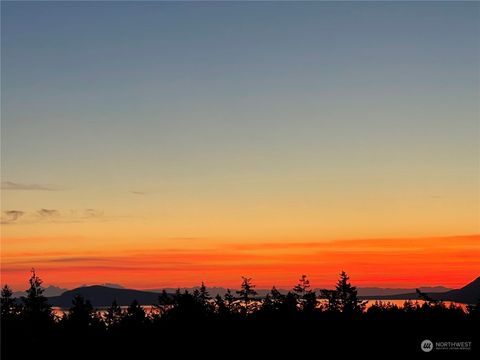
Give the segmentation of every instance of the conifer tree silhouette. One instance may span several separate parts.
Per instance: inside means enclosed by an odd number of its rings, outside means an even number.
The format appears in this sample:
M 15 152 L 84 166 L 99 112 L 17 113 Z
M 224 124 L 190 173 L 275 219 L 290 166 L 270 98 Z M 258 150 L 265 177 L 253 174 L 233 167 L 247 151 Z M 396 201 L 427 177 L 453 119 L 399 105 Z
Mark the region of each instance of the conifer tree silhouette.
M 243 280 L 241 286 L 241 290 L 237 291 L 237 293 L 242 301 L 243 302 L 242 306 L 242 310 L 244 313 L 248 313 L 252 310 L 250 304 L 253 299 L 254 296 L 258 293 L 254 290 L 255 286 L 252 282 L 252 278 L 242 277 Z
M 5 321 L 19 314 L 20 308 L 13 297 L 13 292 L 8 285 L 4 285 L 1 291 L 0 303 L 0 307 L 1 317 L 2 321 Z
M 111 328 L 117 326 L 120 322 L 123 315 L 123 313 L 122 309 L 118 305 L 116 300 L 113 300 L 112 304 L 111 305 L 107 310 L 103 316 L 104 321 L 107 328 Z
M 336 285 L 336 293 L 340 310 L 345 313 L 362 312 L 366 304 L 367 303 L 358 299 L 356 287 L 352 286 L 350 282 L 349 283 L 349 278 L 345 271 L 342 271 L 339 279 Z
M 85 299 L 82 295 L 78 294 L 73 297 L 72 304 L 67 314 L 64 315 L 63 321 L 68 328 L 72 329 L 76 332 L 87 331 L 94 331 L 105 324 L 101 322 L 101 318 L 94 309 L 90 301 Z
M 307 277 L 307 275 L 302 275 L 300 279 L 298 284 L 293 288 L 293 293 L 298 297 L 299 301 L 299 305 L 301 309 L 306 312 L 312 312 L 316 308 L 317 302 L 315 291 L 311 290 L 310 282 Z
M 22 298 L 24 306 L 23 307 L 23 313 L 26 320 L 33 324 L 45 325 L 45 323 L 51 323 L 53 320 L 53 316 L 51 307 L 48 303 L 48 299 L 43 295 L 44 291 L 42 285 L 43 281 L 36 275 L 35 269 L 32 268 L 31 272 L 31 276 L 29 280 L 29 287 L 27 290 L 27 296 Z

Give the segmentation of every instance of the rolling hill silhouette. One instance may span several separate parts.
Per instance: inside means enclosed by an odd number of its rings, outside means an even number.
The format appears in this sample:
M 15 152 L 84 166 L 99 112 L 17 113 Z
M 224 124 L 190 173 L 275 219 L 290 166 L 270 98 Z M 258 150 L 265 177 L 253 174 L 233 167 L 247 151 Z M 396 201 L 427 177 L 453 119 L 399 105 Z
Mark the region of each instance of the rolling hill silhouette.
M 477 278 L 468 284 L 463 287 L 459 289 L 451 290 L 442 294 L 432 294 L 437 299 L 460 302 L 469 303 L 476 303 L 480 301 L 480 277 Z
M 66 291 L 62 294 L 58 296 L 49 297 L 49 302 L 52 306 L 65 307 L 70 307 L 74 296 L 78 294 L 89 300 L 94 307 L 101 307 L 110 306 L 115 299 L 119 306 L 127 306 L 131 304 L 133 300 L 137 300 L 141 305 L 150 305 L 158 303 L 159 292 L 153 291 L 147 291 L 119 288 L 97 285 L 92 286 L 85 286 Z M 477 279 L 459 289 L 450 290 L 445 292 L 425 292 L 429 297 L 435 300 L 450 301 L 472 304 L 477 303 L 480 299 L 480 276 Z M 388 300 L 420 300 L 419 295 L 415 292 L 386 295 L 381 295 L 359 296 L 363 299 Z
M 394 295 L 408 293 L 414 293 L 416 288 L 398 288 L 364 287 L 359 287 L 357 288 L 359 296 L 372 296 L 374 297 L 386 295 Z M 425 293 L 435 293 L 446 292 L 453 289 L 442 286 L 436 286 L 432 287 L 419 287 L 420 290 Z M 224 296 L 227 292 L 227 288 L 223 287 L 206 287 L 212 297 L 217 295 Z M 152 289 L 144 289 L 144 291 L 161 293 L 164 289 L 167 293 L 174 293 L 178 288 L 154 288 Z M 270 293 L 271 289 L 265 288 L 256 288 L 257 294 L 263 297 Z M 185 290 L 192 292 L 199 289 L 198 285 L 193 287 L 182 287 L 179 289 L 183 292 Z M 277 288 L 280 293 L 284 295 L 288 293 L 289 289 Z M 319 293 L 324 288 L 314 288 L 315 292 Z M 235 289 L 229 289 L 233 291 Z
M 52 297 L 61 295 L 63 293 L 69 289 L 53 285 L 50 285 L 44 288 L 44 295 L 48 297 Z M 18 298 L 22 297 L 27 295 L 26 289 L 25 291 L 17 291 L 13 292 L 13 297 Z
M 49 302 L 52 306 L 65 307 L 69 307 L 72 305 L 72 301 L 75 295 L 80 295 L 89 300 L 94 307 L 110 306 L 115 299 L 119 306 L 126 306 L 131 304 L 136 299 L 141 305 L 150 305 L 158 303 L 158 293 L 136 290 L 115 288 L 97 285 L 93 286 L 89 286 L 81 287 L 67 291 L 60 295 L 48 298 Z
M 474 280 L 463 287 L 459 289 L 450 290 L 445 292 L 437 293 L 431 293 L 433 292 L 425 293 L 434 300 L 451 301 L 463 303 L 472 304 L 477 303 L 480 299 L 480 276 Z M 420 298 L 418 293 L 414 292 L 408 293 L 390 295 L 376 296 L 366 296 L 360 297 L 364 299 L 391 300 L 419 300 Z

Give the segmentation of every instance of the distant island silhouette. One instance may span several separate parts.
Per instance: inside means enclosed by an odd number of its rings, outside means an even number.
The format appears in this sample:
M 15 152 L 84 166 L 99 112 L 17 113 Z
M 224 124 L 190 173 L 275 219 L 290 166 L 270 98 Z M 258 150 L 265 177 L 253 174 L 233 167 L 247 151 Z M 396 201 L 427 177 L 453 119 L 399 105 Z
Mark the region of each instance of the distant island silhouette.
M 432 292 L 426 293 L 430 298 L 439 301 L 448 301 L 459 302 L 469 304 L 473 304 L 480 299 L 480 277 L 477 278 L 460 289 L 455 289 L 444 292 Z M 364 296 L 360 298 L 367 299 L 390 300 L 421 300 L 422 298 L 420 292 L 414 292 L 410 293 L 405 293 L 389 295 Z
M 364 298 L 368 297 L 376 299 L 383 296 L 396 296 L 400 294 L 416 294 L 415 292 L 416 288 L 393 288 L 371 287 L 360 287 L 357 289 L 359 297 Z M 53 285 L 46 286 L 43 293 L 46 297 L 51 298 L 62 295 L 64 292 L 92 286 L 99 286 L 117 289 L 129 289 L 119 284 L 111 283 L 104 283 L 100 284 L 87 284 L 69 289 Z M 417 288 L 425 293 L 440 293 L 449 291 L 453 289 L 442 286 L 425 286 Z M 147 292 L 160 293 L 164 291 L 168 293 L 173 293 L 177 291 L 178 287 L 166 287 L 164 288 L 130 289 Z M 224 287 L 212 287 L 208 286 L 207 288 L 212 297 L 217 295 L 224 296 L 227 292 L 228 288 Z M 259 296 L 266 296 L 270 291 L 270 289 L 260 288 L 256 290 Z M 25 291 L 13 291 L 13 297 L 20 298 L 28 293 Z M 201 287 L 199 286 L 195 286 L 191 287 L 180 287 L 181 292 L 186 290 L 192 292 Z M 287 294 L 289 290 L 284 288 L 278 288 L 278 291 L 283 294 Z M 321 291 L 321 288 L 312 289 L 317 292 Z
M 113 287 L 107 284 L 99 285 L 83 286 L 69 290 L 66 290 L 59 295 L 55 296 L 47 296 L 49 304 L 53 306 L 66 308 L 70 306 L 75 296 L 80 295 L 89 300 L 93 307 L 101 307 L 110 306 L 113 301 L 116 301 L 119 306 L 128 306 L 135 300 L 142 305 L 149 305 L 156 304 L 158 300 L 158 293 L 165 291 L 173 295 L 177 289 L 172 288 L 144 291 L 132 289 L 121 288 L 117 285 Z M 449 301 L 468 304 L 474 304 L 480 297 L 480 277 L 470 283 L 459 289 L 453 289 L 449 290 L 443 287 L 433 288 L 436 291 L 432 292 L 427 291 L 432 288 L 419 288 L 421 292 L 426 294 L 431 298 L 436 300 Z M 361 289 L 358 289 L 358 295 L 359 299 L 368 300 L 421 300 L 419 294 L 413 288 L 409 293 L 402 289 L 398 289 L 396 293 L 385 295 L 381 293 L 395 291 L 395 289 L 369 288 L 366 292 L 375 293 L 371 295 L 361 295 Z M 227 288 L 207 288 L 210 294 L 215 296 L 218 294 L 225 295 Z M 271 291 L 263 289 L 261 290 L 256 290 L 259 297 L 264 297 Z M 277 289 L 281 294 L 287 294 L 289 290 L 283 289 Z M 200 287 L 180 290 L 194 291 L 200 289 Z M 319 294 L 323 289 L 314 289 Z

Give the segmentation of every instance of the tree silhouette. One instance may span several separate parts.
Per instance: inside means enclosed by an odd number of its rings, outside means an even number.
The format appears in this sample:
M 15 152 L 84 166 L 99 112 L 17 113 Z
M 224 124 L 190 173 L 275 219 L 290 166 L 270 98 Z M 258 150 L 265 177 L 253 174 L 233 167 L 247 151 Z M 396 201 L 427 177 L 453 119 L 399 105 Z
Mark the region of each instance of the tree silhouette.
M 155 307 L 156 312 L 153 316 L 158 320 L 158 318 L 162 316 L 173 306 L 174 302 L 174 297 L 167 293 L 165 289 L 164 288 L 158 298 L 158 305 L 153 306 Z
M 14 316 L 18 315 L 20 308 L 13 297 L 13 293 L 11 289 L 7 284 L 1 289 L 0 307 L 1 317 L 2 321 L 6 321 Z
M 261 312 L 270 317 L 277 316 L 275 315 L 284 310 L 284 303 L 286 296 L 282 294 L 277 290 L 275 286 L 273 286 L 269 293 L 265 297 L 262 302 L 260 309 Z M 296 303 L 296 299 L 295 302 Z
M 283 300 L 285 296 L 282 294 L 280 292 L 275 286 L 273 286 L 270 292 L 271 297 L 274 302 L 279 302 L 283 301 Z
M 410 300 L 405 300 L 403 304 L 403 311 L 409 313 L 414 312 L 416 309 L 412 301 Z
M 199 291 L 197 291 L 196 295 L 192 295 L 187 289 L 182 293 L 178 290 L 174 296 L 174 299 L 172 307 L 167 314 L 170 319 L 175 320 L 187 321 L 188 320 L 204 318 L 207 314 L 205 307 L 198 299 Z
M 244 278 L 236 299 L 229 290 L 223 297 L 218 295 L 212 300 L 204 283 L 193 293 L 178 290 L 174 295 L 163 292 L 159 296 L 159 304 L 164 310 L 161 316 L 147 315 L 143 306 L 135 300 L 123 313 L 115 300 L 101 318 L 90 302 L 81 296 L 75 296 L 71 307 L 60 321 L 52 318 L 50 308 L 43 295 L 42 282 L 33 271 L 29 289 L 23 302 L 26 306 L 17 308 L 11 289 L 7 286 L 3 288 L 1 296 L 1 351 L 2 359 L 16 358 L 21 348 L 21 358 L 37 358 L 62 359 L 74 349 L 74 356 L 109 358 L 122 358 L 126 356 L 125 349 L 130 349 L 135 358 L 147 358 L 159 355 L 157 351 L 171 348 L 177 355 L 179 349 L 197 351 L 212 343 L 235 347 L 240 339 L 263 342 L 271 340 L 269 349 L 282 351 L 284 344 L 294 344 L 296 351 L 306 355 L 310 348 L 308 344 L 315 342 L 324 347 L 342 353 L 346 344 L 356 351 L 375 334 L 375 348 L 379 347 L 383 355 L 392 345 L 391 338 L 404 337 L 418 349 L 418 340 L 437 334 L 454 338 L 455 332 L 467 339 L 477 330 L 480 319 L 480 305 L 468 305 L 468 314 L 460 307 L 453 305 L 448 307 L 408 301 L 402 307 L 389 303 L 377 302 L 364 312 L 364 303 L 358 299 L 356 287 L 352 286 L 346 273 L 342 272 L 334 290 L 321 290 L 321 297 L 328 299 L 328 305 L 316 308 L 316 297 L 304 275 L 293 290 L 284 295 L 274 287 L 265 297 L 258 297 L 250 278 Z M 32 321 L 35 317 L 47 313 L 49 321 Z M 43 354 L 39 352 L 40 346 L 56 344 Z M 9 315 L 11 321 L 4 321 Z
M 64 316 L 63 321 L 68 328 L 72 329 L 76 332 L 87 331 L 93 330 L 101 326 L 100 317 L 98 316 L 89 300 L 85 300 L 82 295 L 76 294 L 72 301 L 72 305 L 69 310 Z
M 421 291 L 420 291 L 417 287 L 416 292 L 420 299 L 426 302 L 430 306 L 440 305 L 443 302 L 434 299 L 432 298 L 427 294 Z
M 302 307 L 302 311 L 309 313 L 313 312 L 317 307 L 317 299 L 316 295 L 314 291 L 308 291 L 303 297 Z
M 350 282 L 349 283 L 349 278 L 345 271 L 342 271 L 339 279 L 336 286 L 336 290 L 338 301 L 339 309 L 345 313 L 362 312 L 364 308 L 366 303 L 358 299 L 356 287 L 352 286 Z
M 283 315 L 288 317 L 292 317 L 295 316 L 299 309 L 298 306 L 298 295 L 291 291 L 289 291 L 285 296 L 282 301 L 280 305 L 280 310 Z
M 310 283 L 307 277 L 307 275 L 302 275 L 300 279 L 299 278 L 299 283 L 293 288 L 293 292 L 297 294 L 299 298 L 303 298 L 303 297 L 307 292 L 311 291 L 310 288 Z
M 1 328 L 0 333 L 1 338 L 0 351 L 1 349 L 0 359 L 8 358 L 11 352 L 16 350 L 17 341 L 25 337 L 28 339 L 33 338 L 32 334 L 24 335 L 26 329 L 22 321 L 23 309 L 18 305 L 13 297 L 13 293 L 11 289 L 7 284 L 2 288 L 0 302 L 0 324 Z
M 209 292 L 208 292 L 206 287 L 203 281 L 202 280 L 201 286 L 199 290 L 199 297 L 200 301 L 205 302 L 209 301 L 211 298 Z
M 251 278 L 243 277 L 242 278 L 243 280 L 241 286 L 241 290 L 240 290 L 236 292 L 239 296 L 243 303 L 243 310 L 246 314 L 247 313 L 251 310 L 250 307 L 250 303 L 253 299 L 253 297 L 258 293 L 254 290 L 255 286 L 254 284 L 253 286 L 252 280 Z
M 225 300 L 218 294 L 217 294 L 214 300 L 216 313 L 222 319 L 228 317 L 231 313 L 230 309 L 227 305 Z
M 307 275 L 302 275 L 300 279 L 298 284 L 293 288 L 293 292 L 299 299 L 299 304 L 302 311 L 308 312 L 312 312 L 316 308 L 317 302 L 316 296 L 315 292 L 311 290 L 310 282 L 307 277 Z
M 332 290 L 324 289 L 320 291 L 321 297 L 327 300 L 327 304 L 324 307 L 325 310 L 331 312 L 338 312 L 340 309 L 339 299 L 338 294 L 336 290 Z
M 261 312 L 266 313 L 270 315 L 276 310 L 274 300 L 273 302 L 272 297 L 270 293 L 268 293 L 264 298 L 261 304 L 260 309 Z
M 122 309 L 118 305 L 116 300 L 114 300 L 103 316 L 104 321 L 106 326 L 109 328 L 111 328 L 118 325 L 120 322 L 123 314 Z
M 29 280 L 29 287 L 26 292 L 27 292 L 27 296 L 22 298 L 24 306 L 24 310 L 23 312 L 26 319 L 32 324 L 50 322 L 53 320 L 52 310 L 48 302 L 47 298 L 43 295 L 44 291 L 42 285 L 43 281 L 36 275 L 35 269 L 32 268 L 31 272 L 31 276 Z
M 235 298 L 231 292 L 231 290 L 229 289 L 227 289 L 225 294 L 224 295 L 223 299 L 224 299 L 225 306 L 229 312 L 230 313 L 236 312 L 235 311 Z
M 480 322 L 480 299 L 475 303 L 477 304 L 471 304 L 467 305 L 467 311 L 470 317 Z
M 211 302 L 211 297 L 203 281 L 199 289 L 195 289 L 193 295 L 196 301 L 203 307 L 205 312 L 208 313 L 212 312 L 214 308 L 214 306 Z
M 167 293 L 165 289 L 163 289 L 158 299 L 160 305 L 164 305 L 164 306 L 173 304 L 173 300 L 172 296 Z
M 145 311 L 142 306 L 141 307 L 137 300 L 134 300 L 129 306 L 126 311 L 125 318 L 130 322 L 134 324 L 142 324 L 144 323 L 146 319 L 146 315 Z

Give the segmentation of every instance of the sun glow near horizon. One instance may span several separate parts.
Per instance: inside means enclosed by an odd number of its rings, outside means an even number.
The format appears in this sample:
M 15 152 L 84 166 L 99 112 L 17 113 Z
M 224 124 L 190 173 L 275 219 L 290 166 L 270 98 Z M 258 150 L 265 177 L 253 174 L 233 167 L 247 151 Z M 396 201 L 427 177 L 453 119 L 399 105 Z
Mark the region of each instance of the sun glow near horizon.
M 358 286 L 402 287 L 435 286 L 461 287 L 480 274 L 480 235 L 421 238 L 359 239 L 329 241 L 287 242 L 249 242 L 211 243 L 209 247 L 205 241 L 199 243 L 194 239 L 184 239 L 175 245 L 170 243 L 162 247 L 143 247 L 132 244 L 129 249 L 108 249 L 64 250 L 59 246 L 45 248 L 41 250 L 3 252 L 2 282 L 11 284 L 17 289 L 22 289 L 28 276 L 28 267 L 34 265 L 46 283 L 72 288 L 84 284 L 119 283 L 126 287 L 142 289 L 152 288 L 196 286 L 203 281 L 209 285 L 236 288 L 242 275 L 252 276 L 259 287 L 292 287 L 300 274 L 307 273 L 314 287 L 328 287 L 333 284 L 340 270 L 348 270 Z M 31 239 L 32 243 L 44 243 L 42 239 Z M 21 242 L 23 239 L 6 239 L 7 244 L 11 241 Z

